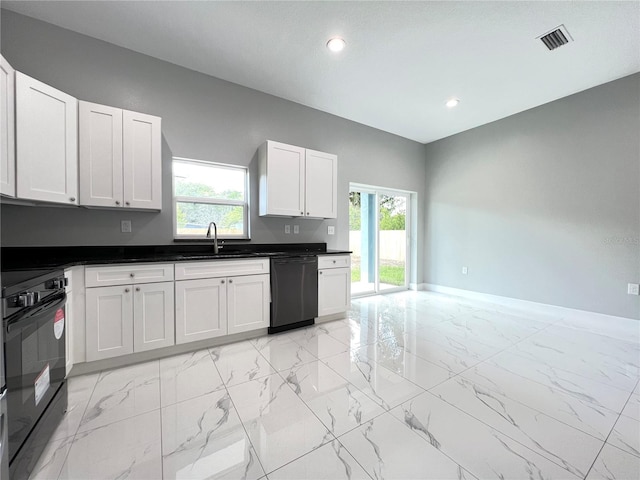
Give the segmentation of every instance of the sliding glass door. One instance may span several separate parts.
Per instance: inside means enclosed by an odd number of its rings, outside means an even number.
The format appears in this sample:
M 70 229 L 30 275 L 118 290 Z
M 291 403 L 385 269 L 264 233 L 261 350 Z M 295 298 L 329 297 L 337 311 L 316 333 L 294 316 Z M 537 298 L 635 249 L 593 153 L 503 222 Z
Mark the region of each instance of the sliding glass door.
M 405 192 L 356 185 L 352 185 L 349 192 L 350 236 L 350 250 L 352 250 L 352 295 L 356 296 L 408 289 L 408 244 L 409 194 Z

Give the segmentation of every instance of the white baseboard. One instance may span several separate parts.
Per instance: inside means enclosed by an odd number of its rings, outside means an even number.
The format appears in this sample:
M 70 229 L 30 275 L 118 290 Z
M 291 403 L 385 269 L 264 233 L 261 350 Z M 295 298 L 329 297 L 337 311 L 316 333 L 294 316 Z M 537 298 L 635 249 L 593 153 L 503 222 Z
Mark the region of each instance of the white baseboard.
M 567 320 L 576 319 L 580 319 L 580 321 L 591 320 L 595 320 L 602 321 L 607 319 L 612 321 L 617 320 L 639 322 L 638 319 L 617 316 L 548 304 L 490 294 L 427 283 L 420 283 L 418 290 L 423 290 L 485 302 L 496 304 L 518 309 L 524 309 L 541 313 L 560 317 Z

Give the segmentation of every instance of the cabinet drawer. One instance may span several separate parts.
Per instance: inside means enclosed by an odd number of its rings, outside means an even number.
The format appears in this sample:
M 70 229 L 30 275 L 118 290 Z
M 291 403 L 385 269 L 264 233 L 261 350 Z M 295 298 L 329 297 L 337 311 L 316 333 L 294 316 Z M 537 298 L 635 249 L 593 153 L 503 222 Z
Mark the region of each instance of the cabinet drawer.
M 256 260 L 253 259 L 249 260 L 224 260 L 193 262 L 180 263 L 175 265 L 175 280 L 181 280 L 200 279 L 232 276 L 265 274 L 269 274 L 269 259 L 264 259 Z
M 111 286 L 115 285 L 136 284 L 170 281 L 174 280 L 174 268 L 173 264 L 151 264 L 120 265 L 87 267 L 85 269 L 85 287 Z
M 350 267 L 350 255 L 326 255 L 324 256 L 318 256 L 318 269 Z

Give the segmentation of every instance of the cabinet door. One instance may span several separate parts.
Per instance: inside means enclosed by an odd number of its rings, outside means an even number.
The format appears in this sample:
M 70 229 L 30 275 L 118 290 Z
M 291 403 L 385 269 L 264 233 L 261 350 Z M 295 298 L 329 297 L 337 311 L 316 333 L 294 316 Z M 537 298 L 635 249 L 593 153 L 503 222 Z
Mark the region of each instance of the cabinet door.
M 15 180 L 15 71 L 7 61 L 0 55 L 0 141 L 1 145 L 0 160 L 0 194 L 12 197 L 14 197 L 16 192 Z
M 324 269 L 318 271 L 318 317 L 337 313 L 346 312 L 350 306 L 350 291 L 351 279 L 350 268 L 336 268 L 332 269 Z
M 86 353 L 87 361 L 93 361 L 133 353 L 133 295 L 130 286 L 114 286 L 111 287 L 87 288 L 86 293 Z
M 216 278 L 212 279 L 188 280 L 175 282 L 176 330 L 176 345 L 220 336 L 227 334 L 227 287 L 225 279 Z
M 80 101 L 79 106 L 79 174 L 80 204 L 90 206 L 113 207 L 123 206 L 123 156 L 122 143 L 123 139 L 122 110 L 117 108 Z
M 16 128 L 17 198 L 78 205 L 77 110 L 77 100 L 69 95 L 19 72 L 16 72 Z
M 253 275 L 249 276 L 232 277 L 228 279 L 228 333 L 230 334 L 248 331 L 268 327 L 270 316 L 269 308 L 270 300 L 270 275 Z
M 293 216 L 304 216 L 305 148 L 269 141 L 259 151 L 260 161 L 260 215 Z
M 137 352 L 175 345 L 174 326 L 174 282 L 164 282 L 162 283 L 134 285 L 134 351 Z
M 306 182 L 305 186 L 306 198 L 306 203 L 305 216 L 319 218 L 337 218 L 337 156 L 330 154 L 306 149 Z
M 161 179 L 162 163 L 161 119 L 154 116 L 123 110 L 123 148 L 124 195 L 125 207 L 131 208 L 160 210 L 162 206 L 162 190 Z

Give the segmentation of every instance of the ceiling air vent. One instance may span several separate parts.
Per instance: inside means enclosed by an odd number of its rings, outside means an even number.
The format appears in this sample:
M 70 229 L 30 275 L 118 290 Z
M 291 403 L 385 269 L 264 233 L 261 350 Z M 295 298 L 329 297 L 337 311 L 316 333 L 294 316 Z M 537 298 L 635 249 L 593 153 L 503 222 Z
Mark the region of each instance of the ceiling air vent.
M 572 38 L 564 26 L 565 25 L 560 25 L 548 33 L 538 37 L 544 44 L 549 50 L 553 50 L 568 43 L 573 40 Z

